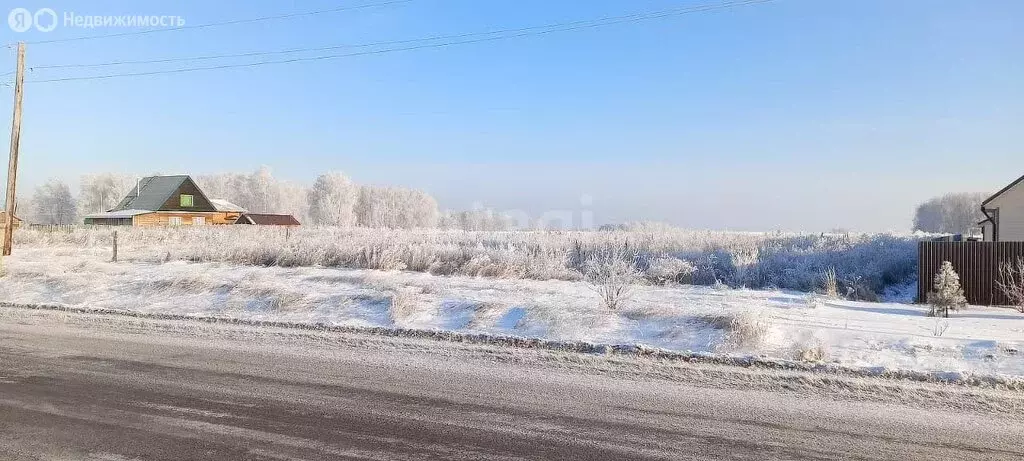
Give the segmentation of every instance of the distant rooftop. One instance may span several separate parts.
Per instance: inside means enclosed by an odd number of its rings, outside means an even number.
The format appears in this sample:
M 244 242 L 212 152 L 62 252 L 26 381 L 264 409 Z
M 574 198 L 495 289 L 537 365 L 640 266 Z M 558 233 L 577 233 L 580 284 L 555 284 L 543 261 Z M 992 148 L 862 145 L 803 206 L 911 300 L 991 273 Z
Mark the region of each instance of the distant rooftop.
M 297 219 L 291 215 L 271 214 L 259 214 L 245 213 L 240 218 L 238 222 L 240 224 L 267 225 L 274 226 L 297 226 L 301 225 Z
M 240 206 L 234 204 L 226 200 L 220 199 L 210 199 L 210 201 L 213 205 L 216 210 L 222 212 L 238 212 L 243 213 L 247 211 L 246 209 Z

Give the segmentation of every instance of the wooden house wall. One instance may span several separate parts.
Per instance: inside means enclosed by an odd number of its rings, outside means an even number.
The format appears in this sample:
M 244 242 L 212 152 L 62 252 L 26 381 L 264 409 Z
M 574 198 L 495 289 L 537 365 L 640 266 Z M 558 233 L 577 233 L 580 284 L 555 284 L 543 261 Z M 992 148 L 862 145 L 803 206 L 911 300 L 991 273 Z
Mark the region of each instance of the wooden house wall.
M 170 226 L 170 217 L 179 217 L 183 219 L 181 225 L 186 226 L 195 225 L 194 218 L 199 217 L 205 218 L 205 225 L 223 225 L 234 224 L 240 215 L 240 213 L 234 212 L 200 212 L 196 213 L 186 212 L 164 212 L 162 211 L 135 216 L 134 221 L 134 226 Z

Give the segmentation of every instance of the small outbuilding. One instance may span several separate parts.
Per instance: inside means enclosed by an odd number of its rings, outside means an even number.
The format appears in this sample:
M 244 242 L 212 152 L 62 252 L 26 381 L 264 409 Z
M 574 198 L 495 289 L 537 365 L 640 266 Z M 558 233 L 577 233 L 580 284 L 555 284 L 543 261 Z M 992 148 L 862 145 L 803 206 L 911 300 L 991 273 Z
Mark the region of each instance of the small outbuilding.
M 259 225 L 266 226 L 301 226 L 300 222 L 292 215 L 276 214 L 243 213 L 236 223 L 237 224 Z
M 0 211 L 0 229 L 5 229 L 7 224 L 7 216 L 6 211 Z M 13 218 L 13 228 L 17 229 L 22 226 L 23 221 L 15 215 Z

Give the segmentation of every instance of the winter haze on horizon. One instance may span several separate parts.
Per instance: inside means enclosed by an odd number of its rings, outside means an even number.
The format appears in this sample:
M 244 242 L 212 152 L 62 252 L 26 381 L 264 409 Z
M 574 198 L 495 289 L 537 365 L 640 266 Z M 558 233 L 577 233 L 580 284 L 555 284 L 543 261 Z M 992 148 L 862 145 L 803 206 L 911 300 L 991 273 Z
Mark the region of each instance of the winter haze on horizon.
M 102 80 L 38 83 L 34 80 L 187 67 L 196 63 L 85 69 L 34 69 L 27 74 L 21 143 L 20 198 L 52 176 L 67 181 L 75 191 L 80 175 L 106 172 L 148 174 L 251 172 L 266 164 L 278 178 L 310 185 L 319 173 L 338 169 L 359 183 L 412 187 L 432 193 L 443 209 L 470 209 L 478 204 L 501 211 L 522 210 L 535 218 L 552 210 L 593 213 L 594 225 L 643 220 L 662 221 L 690 228 L 749 230 L 908 230 L 917 204 L 948 192 L 995 192 L 1024 173 L 1024 73 L 1019 56 L 1024 56 L 1024 3 L 1013 1 L 824 2 L 782 0 L 653 20 L 496 41 L 282 65 Z M 28 66 L 154 59 L 355 44 L 525 27 L 716 3 L 712 1 L 419 0 L 388 6 L 298 18 L 264 27 L 254 24 L 139 36 L 133 39 L 31 44 L 35 41 L 103 34 L 109 31 L 70 28 L 18 34 L 0 26 L 0 41 L 28 40 Z M 19 5 L 88 14 L 172 14 L 196 24 L 334 8 L 339 1 L 310 1 L 294 6 L 263 0 L 237 7 L 194 0 L 148 4 L 111 0 L 91 6 L 59 0 Z M 10 87 L 0 87 L 1 143 L 7 145 L 12 97 Z M 0 75 L 11 69 L 13 53 L 1 52 Z

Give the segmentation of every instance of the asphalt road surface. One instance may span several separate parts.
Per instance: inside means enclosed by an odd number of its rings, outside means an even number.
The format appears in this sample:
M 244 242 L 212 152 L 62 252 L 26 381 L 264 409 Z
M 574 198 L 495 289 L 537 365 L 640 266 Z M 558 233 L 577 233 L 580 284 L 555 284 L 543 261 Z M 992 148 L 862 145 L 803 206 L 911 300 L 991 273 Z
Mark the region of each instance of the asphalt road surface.
M 214 327 L 97 318 L 83 319 L 72 314 L 24 313 L 9 310 L 0 313 L 0 459 L 108 460 L 363 459 L 392 460 L 451 459 L 543 459 L 566 460 L 687 459 L 1024 459 L 1024 422 L 1010 413 L 982 414 L 961 409 L 926 408 L 892 403 L 840 401 L 819 393 L 774 392 L 658 378 L 656 373 L 585 372 L 567 356 L 545 357 L 549 352 L 519 352 L 422 340 L 296 337 L 269 331 L 242 332 Z

